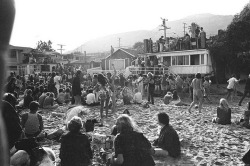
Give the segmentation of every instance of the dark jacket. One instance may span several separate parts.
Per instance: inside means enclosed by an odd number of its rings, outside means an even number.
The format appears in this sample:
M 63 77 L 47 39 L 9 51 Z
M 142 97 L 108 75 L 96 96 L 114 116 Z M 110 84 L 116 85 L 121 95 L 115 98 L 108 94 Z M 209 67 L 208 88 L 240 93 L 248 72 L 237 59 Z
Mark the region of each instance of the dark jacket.
M 161 130 L 159 137 L 154 143 L 154 146 L 157 146 L 163 149 L 164 150 L 168 151 L 169 155 L 169 156 L 174 157 L 179 157 L 181 152 L 180 145 L 180 143 L 179 138 L 177 133 L 173 128 L 171 125 L 165 125 Z
M 35 100 L 33 98 L 33 97 L 29 95 L 28 95 L 24 97 L 24 100 L 23 107 L 28 108 L 29 108 L 30 103 Z
M 153 159 L 149 152 L 149 150 L 151 147 L 151 145 L 147 138 L 143 136 L 143 134 L 131 130 L 131 131 L 122 132 L 118 134 L 117 135 L 114 142 L 115 148 L 115 155 L 122 154 L 124 159 L 124 163 L 120 166 L 154 166 L 155 164 Z
M 12 148 L 17 140 L 20 138 L 22 131 L 22 129 L 19 117 L 15 109 L 10 103 L 6 101 L 2 101 L 2 113 L 5 124 L 8 137 L 9 148 Z
M 80 78 L 79 77 L 75 77 L 73 78 L 72 87 L 72 94 L 73 96 L 80 95 L 81 97 L 81 89 Z
M 93 157 L 92 150 L 91 152 L 90 142 L 88 138 L 85 134 L 79 133 L 81 132 L 77 133 L 68 132 L 61 137 L 61 142 L 60 153 L 59 157 L 61 160 L 61 166 L 86 166 L 91 163 L 90 162 L 90 161 Z

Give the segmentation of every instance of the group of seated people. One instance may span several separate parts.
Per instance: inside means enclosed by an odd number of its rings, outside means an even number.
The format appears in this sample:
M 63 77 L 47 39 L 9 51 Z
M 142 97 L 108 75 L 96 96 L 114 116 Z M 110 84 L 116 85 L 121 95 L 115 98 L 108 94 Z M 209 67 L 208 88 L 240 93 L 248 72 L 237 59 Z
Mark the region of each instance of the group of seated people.
M 29 108 L 30 103 L 33 101 L 38 101 L 39 103 L 39 107 L 41 108 L 50 109 L 54 109 L 63 104 L 66 103 L 66 104 L 70 102 L 71 100 L 70 88 L 63 89 L 59 89 L 59 93 L 55 99 L 55 94 L 52 92 L 50 92 L 41 85 L 39 89 L 39 93 L 36 94 L 36 99 L 34 96 L 34 91 L 31 90 L 33 89 L 26 89 L 24 92 L 24 96 L 23 101 L 20 102 L 18 106 L 20 108 Z
M 183 102 L 178 95 L 177 91 L 175 89 L 172 94 L 170 91 L 168 92 L 167 93 L 164 97 L 163 99 L 163 103 L 166 105 L 170 105 L 169 104 L 177 106 L 189 106 L 189 104 Z
M 154 161 L 152 156 L 159 156 L 163 157 L 170 156 L 175 158 L 180 156 L 181 151 L 179 138 L 177 133 L 169 123 L 169 116 L 163 112 L 158 114 L 158 123 L 162 128 L 158 139 L 156 139 L 152 145 L 144 135 L 140 132 L 135 123 L 128 110 L 125 110 L 123 114 L 119 116 L 116 122 L 115 127 L 113 127 L 112 134 L 115 135 L 114 142 L 114 151 L 110 159 L 110 163 L 114 165 L 135 166 L 151 166 L 155 165 Z M 77 166 L 83 164 L 87 165 L 91 163 L 93 156 L 92 149 L 91 151 L 90 141 L 86 135 L 81 132 L 81 128 L 86 126 L 82 122 L 81 118 L 75 116 L 67 123 L 69 131 L 61 136 L 61 140 L 60 157 L 62 166 L 67 165 Z
M 114 164 L 119 164 L 132 166 L 135 165 L 140 165 L 137 163 L 143 163 L 143 165 L 155 165 L 152 156 L 159 156 L 163 157 L 170 156 L 175 158 L 180 156 L 181 152 L 179 138 L 177 133 L 169 123 L 169 116 L 164 112 L 158 113 L 157 118 L 158 123 L 161 127 L 161 130 L 157 139 L 152 142 L 152 145 L 142 133 L 141 133 L 128 110 L 125 110 L 122 115 L 120 115 L 116 121 L 115 126 L 112 130 L 112 134 L 115 136 L 114 141 L 114 147 L 115 151 L 109 161 Z M 69 165 L 70 162 L 72 166 L 81 164 L 89 165 L 92 161 L 93 155 L 90 144 L 91 140 L 83 131 L 82 129 L 87 127 L 86 125 L 80 117 L 83 115 L 75 114 L 77 115 L 72 117 L 67 122 L 67 130 L 60 138 L 61 145 L 60 152 L 61 165 Z M 40 137 L 39 136 L 43 130 L 43 123 L 41 115 L 37 112 L 40 106 L 38 102 L 32 101 L 29 106 L 30 112 L 21 115 L 20 129 L 26 138 Z M 219 107 L 217 109 L 217 117 L 213 119 L 213 122 L 218 123 L 223 125 L 231 123 L 231 111 L 226 100 L 221 98 Z M 30 162 L 29 156 L 31 156 L 30 152 L 20 151 L 23 148 L 11 148 L 13 155 L 11 158 L 11 162 L 13 166 L 17 165 L 21 165 L 20 162 L 25 163 Z M 5 108 L 7 107 L 15 110 L 16 98 L 11 94 L 5 94 L 3 103 Z M 248 109 L 244 114 L 244 118 L 240 123 L 241 125 L 249 128 L 249 110 L 250 102 L 248 105 Z M 55 160 L 47 154 L 53 154 L 48 151 L 45 153 L 49 162 L 53 163 Z M 169 94 L 173 100 L 178 99 L 176 92 L 174 92 L 174 95 Z M 15 141 L 11 141 L 10 147 L 15 147 Z M 13 124 L 13 120 L 9 119 L 9 122 Z M 17 133 L 12 131 L 12 135 Z M 6 117 L 5 112 L 3 117 Z M 18 137 L 13 140 L 18 140 Z

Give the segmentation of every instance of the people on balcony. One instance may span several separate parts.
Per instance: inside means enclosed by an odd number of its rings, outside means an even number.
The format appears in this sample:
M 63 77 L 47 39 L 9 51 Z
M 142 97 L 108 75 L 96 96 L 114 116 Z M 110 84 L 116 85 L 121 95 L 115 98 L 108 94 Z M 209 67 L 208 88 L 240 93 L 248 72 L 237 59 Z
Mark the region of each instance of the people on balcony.
M 164 36 L 161 36 L 159 39 L 159 52 L 162 52 L 164 48 L 165 41 L 164 38 L 163 40 Z

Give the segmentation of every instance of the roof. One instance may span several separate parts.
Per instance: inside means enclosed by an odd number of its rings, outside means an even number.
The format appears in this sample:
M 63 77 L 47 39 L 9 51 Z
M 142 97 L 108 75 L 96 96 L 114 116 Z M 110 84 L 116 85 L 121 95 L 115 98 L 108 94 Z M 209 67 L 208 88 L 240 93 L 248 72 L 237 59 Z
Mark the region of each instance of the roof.
M 181 55 L 179 56 L 183 55 L 198 54 L 205 54 L 209 52 L 209 50 L 205 49 L 196 49 L 192 50 L 188 50 L 174 51 L 163 52 L 149 53 L 140 54 L 140 55 L 149 56 L 155 56 L 153 55 L 158 56 L 176 56 Z
M 9 49 L 12 50 L 19 50 L 23 52 L 24 53 L 30 53 L 33 49 L 34 48 L 27 47 L 15 46 L 9 45 Z
M 137 50 L 130 49 L 120 48 L 118 49 L 114 52 L 112 53 L 114 54 L 118 51 L 120 50 L 132 56 L 133 57 L 137 57 L 138 55 Z M 105 59 L 111 56 L 113 54 L 111 54 L 106 57 L 105 58 Z
M 69 63 L 72 64 L 88 64 L 90 62 L 86 62 L 83 60 L 75 60 Z

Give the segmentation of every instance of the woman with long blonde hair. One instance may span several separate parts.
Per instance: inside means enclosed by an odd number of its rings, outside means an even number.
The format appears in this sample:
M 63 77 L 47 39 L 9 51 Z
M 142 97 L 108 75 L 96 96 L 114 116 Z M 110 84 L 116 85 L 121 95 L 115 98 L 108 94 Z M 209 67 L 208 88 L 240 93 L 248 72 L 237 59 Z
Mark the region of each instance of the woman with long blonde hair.
M 225 98 L 221 98 L 220 100 L 220 104 L 218 108 L 217 106 L 217 117 L 213 119 L 213 122 L 224 125 L 229 124 L 231 124 L 231 108 L 230 110 L 229 105 L 226 99 Z
M 124 166 L 154 166 L 155 164 L 153 159 L 151 155 L 151 151 L 152 147 L 150 143 L 147 139 L 148 138 L 144 137 L 142 133 L 136 131 L 137 129 L 136 125 L 131 117 L 125 114 L 123 114 L 118 117 L 116 124 L 118 133 L 116 137 L 114 142 L 115 152 L 112 158 L 111 157 L 111 162 L 112 164 L 116 164 Z

